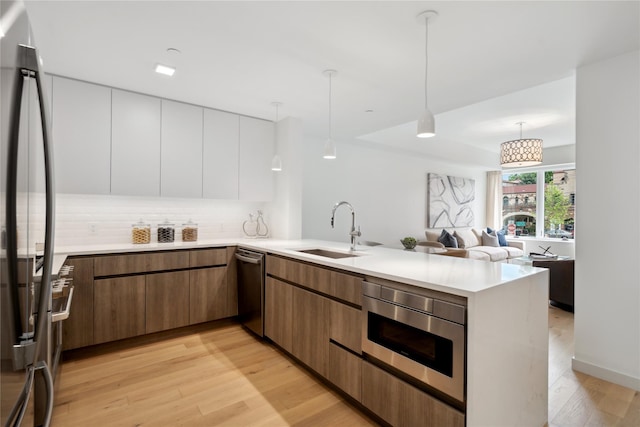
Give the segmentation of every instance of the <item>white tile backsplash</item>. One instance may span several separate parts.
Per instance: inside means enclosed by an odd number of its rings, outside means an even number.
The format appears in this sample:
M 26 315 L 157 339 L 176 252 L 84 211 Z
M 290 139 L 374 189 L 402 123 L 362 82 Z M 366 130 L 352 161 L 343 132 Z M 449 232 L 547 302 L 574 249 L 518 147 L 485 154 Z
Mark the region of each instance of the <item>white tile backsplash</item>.
M 176 225 L 176 241 L 180 241 L 182 224 L 191 220 L 198 225 L 198 239 L 208 239 L 243 236 L 242 223 L 249 218 L 250 213 L 256 214 L 258 209 L 262 210 L 268 220 L 268 203 L 220 200 L 164 198 L 92 195 L 58 194 L 56 200 L 56 246 L 68 246 L 88 244 L 114 244 L 131 242 L 131 226 L 141 219 L 152 226 L 152 242 L 157 241 L 157 225 L 167 220 Z

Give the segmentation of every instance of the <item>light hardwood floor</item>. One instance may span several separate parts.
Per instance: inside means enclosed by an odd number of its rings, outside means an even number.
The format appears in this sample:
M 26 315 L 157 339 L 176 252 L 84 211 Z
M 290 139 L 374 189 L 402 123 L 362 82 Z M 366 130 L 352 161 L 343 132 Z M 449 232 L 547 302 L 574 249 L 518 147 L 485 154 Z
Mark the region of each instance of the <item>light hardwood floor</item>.
M 95 347 L 65 354 L 56 385 L 56 397 L 53 418 L 54 426 L 354 426 L 377 425 L 319 381 L 273 347 L 257 340 L 235 323 L 222 322 L 202 325 Z M 550 306 L 549 427 L 608 426 L 640 427 L 640 393 L 571 370 L 571 357 L 573 353 L 573 315 Z

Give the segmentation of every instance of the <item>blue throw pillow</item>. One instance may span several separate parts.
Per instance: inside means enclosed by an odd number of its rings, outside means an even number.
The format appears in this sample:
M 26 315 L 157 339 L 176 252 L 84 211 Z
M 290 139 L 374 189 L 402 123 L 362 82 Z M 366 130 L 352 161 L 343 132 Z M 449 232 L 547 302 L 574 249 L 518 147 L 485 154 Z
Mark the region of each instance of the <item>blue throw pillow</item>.
M 498 241 L 500 246 L 508 246 L 508 244 L 506 240 L 506 237 L 503 230 L 501 230 L 496 232 L 496 236 L 498 237 Z
M 450 233 L 446 230 L 443 229 L 441 234 L 439 238 L 438 237 L 438 242 L 442 243 L 445 247 L 458 248 L 458 243 L 456 238 Z

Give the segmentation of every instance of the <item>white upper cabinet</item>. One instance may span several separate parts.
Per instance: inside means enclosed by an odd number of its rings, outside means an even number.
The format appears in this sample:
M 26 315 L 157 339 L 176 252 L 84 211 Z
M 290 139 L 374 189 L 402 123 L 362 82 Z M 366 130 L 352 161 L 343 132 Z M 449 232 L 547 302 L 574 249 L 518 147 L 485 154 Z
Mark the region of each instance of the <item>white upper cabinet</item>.
M 162 100 L 161 163 L 161 196 L 176 197 L 202 198 L 202 191 L 203 115 L 203 108 L 172 101 Z
M 111 88 L 54 76 L 53 81 L 52 134 L 54 153 L 54 162 L 56 191 L 63 193 L 98 194 L 110 194 Z
M 238 162 L 239 150 L 239 115 L 204 108 L 203 163 L 203 198 L 238 200 L 238 178 L 239 166 Z
M 270 201 L 273 197 L 273 184 L 274 178 L 271 169 L 271 162 L 274 152 L 274 124 L 268 121 L 241 116 L 240 121 L 239 193 L 239 200 Z
M 121 195 L 160 196 L 160 154 L 161 120 L 161 102 L 159 98 L 113 89 L 112 105 L 113 109 L 111 167 L 111 193 Z

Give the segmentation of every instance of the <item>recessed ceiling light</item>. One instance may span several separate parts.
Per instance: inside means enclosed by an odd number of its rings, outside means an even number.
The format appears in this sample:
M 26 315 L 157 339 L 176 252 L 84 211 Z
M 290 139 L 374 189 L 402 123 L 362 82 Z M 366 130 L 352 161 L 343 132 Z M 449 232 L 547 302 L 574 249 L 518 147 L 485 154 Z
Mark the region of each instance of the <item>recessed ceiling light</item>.
M 365 113 L 372 113 L 375 111 L 372 109 L 369 109 L 365 110 Z
M 179 54 L 182 52 L 179 49 L 175 48 L 167 48 L 166 51 L 171 54 Z
M 157 73 L 162 74 L 169 76 L 171 76 L 176 72 L 175 68 L 168 66 L 160 64 L 157 64 L 155 70 Z

